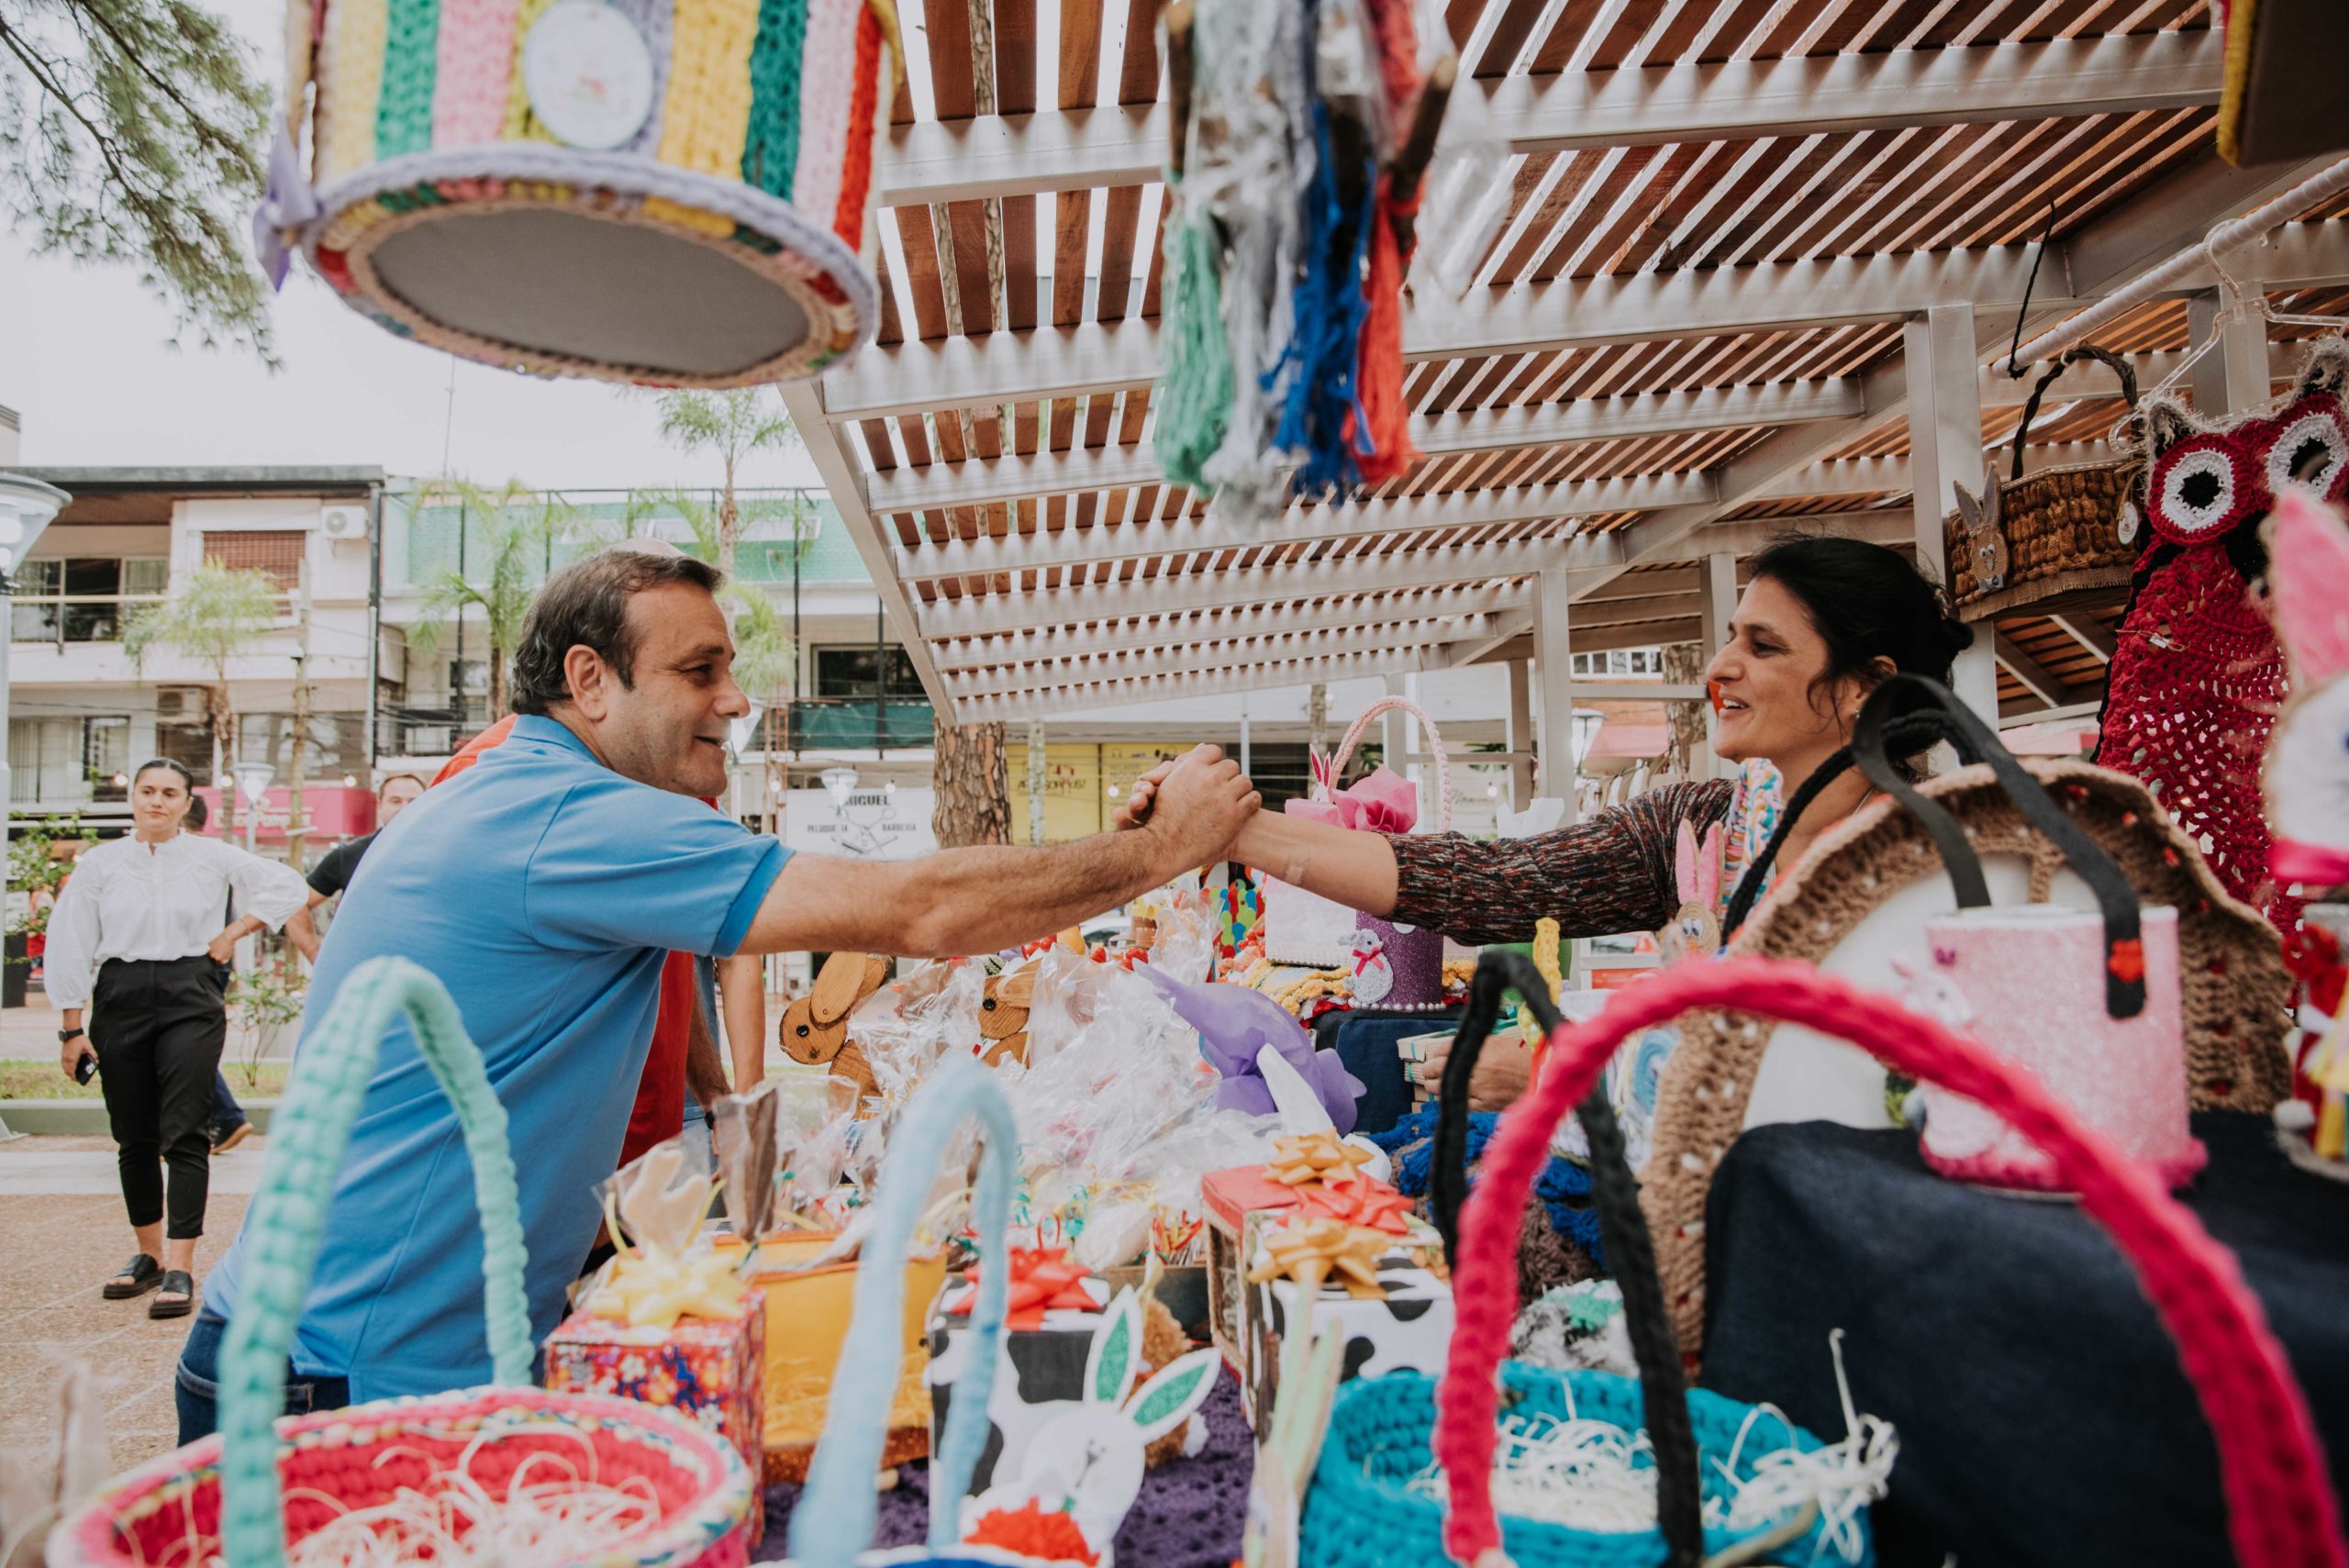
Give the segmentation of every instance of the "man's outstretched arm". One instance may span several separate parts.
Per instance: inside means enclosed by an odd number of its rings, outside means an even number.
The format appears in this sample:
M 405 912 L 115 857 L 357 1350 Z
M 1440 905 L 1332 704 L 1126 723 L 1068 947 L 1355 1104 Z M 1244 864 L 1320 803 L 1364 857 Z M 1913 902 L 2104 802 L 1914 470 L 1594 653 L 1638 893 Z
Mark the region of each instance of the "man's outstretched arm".
M 1221 854 L 1260 803 L 1256 792 L 1216 747 L 1199 747 L 1165 775 L 1146 828 L 1050 848 L 980 847 L 943 851 L 911 861 L 881 863 L 796 854 L 771 886 L 740 951 L 748 953 L 776 951 L 873 951 L 920 958 L 990 951 L 1048 936 L 1130 899 Z

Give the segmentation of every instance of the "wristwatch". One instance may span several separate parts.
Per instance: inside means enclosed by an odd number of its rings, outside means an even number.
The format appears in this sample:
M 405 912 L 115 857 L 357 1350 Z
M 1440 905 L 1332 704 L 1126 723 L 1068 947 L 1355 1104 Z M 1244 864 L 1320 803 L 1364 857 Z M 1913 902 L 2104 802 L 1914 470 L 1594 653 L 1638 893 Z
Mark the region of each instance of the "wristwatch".
M 69 1042 L 74 1039 L 84 1035 L 85 1031 L 83 1028 L 77 1028 L 59 1029 L 58 1036 L 61 1044 Z

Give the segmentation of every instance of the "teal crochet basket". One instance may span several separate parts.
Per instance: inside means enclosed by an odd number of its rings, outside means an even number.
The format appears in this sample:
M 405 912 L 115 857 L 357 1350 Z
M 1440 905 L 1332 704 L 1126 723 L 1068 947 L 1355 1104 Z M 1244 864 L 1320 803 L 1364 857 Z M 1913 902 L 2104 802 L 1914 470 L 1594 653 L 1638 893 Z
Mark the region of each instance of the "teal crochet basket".
M 974 1059 L 952 1059 L 924 1080 L 889 1139 L 870 1228 L 863 1241 L 850 1329 L 841 1350 L 822 1434 L 791 1522 L 788 1562 L 801 1568 L 872 1568 L 917 1563 L 949 1568 L 1045 1568 L 1036 1560 L 995 1549 L 958 1544 L 958 1508 L 988 1437 L 986 1416 L 1007 1316 L 1009 1275 L 1006 1240 L 1017 1170 L 1018 1131 L 1010 1107 L 987 1070 Z M 905 1260 L 933 1184 L 937 1162 L 966 1119 L 976 1119 L 982 1135 L 982 1163 L 973 1204 L 982 1263 L 972 1318 L 973 1353 L 953 1394 L 944 1429 L 930 1462 L 928 1545 L 870 1551 L 878 1513 L 874 1480 L 885 1448 L 888 1413 L 901 1369 Z
M 1816 1451 L 1821 1441 L 1772 1412 L 1686 1386 L 1652 1245 L 1613 1109 L 1601 1088 L 1577 1106 L 1590 1149 L 1594 1200 L 1609 1260 L 1622 1290 L 1626 1325 L 1641 1373 L 1637 1381 L 1597 1371 L 1564 1373 L 1513 1362 L 1499 1363 L 1502 1417 L 1597 1419 L 1649 1438 L 1656 1480 L 1657 1522 L 1652 1530 L 1604 1533 L 1519 1516 L 1501 1519 L 1503 1549 L 1518 1568 L 1690 1568 L 1726 1551 L 1748 1553 L 1732 1559 L 1873 1568 L 1873 1544 L 1865 1516 L 1855 1522 L 1856 1552 L 1835 1549 L 1814 1506 L 1789 1520 L 1737 1529 L 1703 1528 L 1704 1505 L 1727 1492 L 1732 1454 L 1739 1478 L 1749 1477 L 1758 1458 L 1781 1450 Z M 1348 1383 L 1340 1389 L 1300 1521 L 1300 1561 L 1313 1568 L 1381 1568 L 1387 1563 L 1441 1564 L 1446 1561 L 1444 1507 L 1408 1485 L 1431 1463 L 1440 1418 L 1439 1383 L 1420 1373 L 1399 1372 Z M 1444 1085 L 1447 1101 L 1464 1105 L 1466 1075 L 1512 989 L 1526 1001 L 1547 1036 L 1562 1024 L 1543 977 L 1522 954 L 1487 949 L 1478 963 Z M 1458 1140 L 1465 1118 L 1440 1132 L 1435 1168 L 1453 1178 L 1436 1197 L 1448 1229 L 1460 1209 Z
M 461 1469 L 495 1495 L 529 1472 L 540 1480 L 558 1470 L 640 1493 L 658 1504 L 651 1517 L 567 1559 L 545 1558 L 532 1568 L 736 1568 L 746 1562 L 752 1477 L 733 1447 L 665 1409 L 611 1396 L 540 1391 L 529 1385 L 534 1349 L 524 1286 L 525 1252 L 505 1116 L 447 990 L 422 968 L 386 957 L 354 970 L 300 1055 L 272 1127 L 262 1181 L 246 1218 L 244 1284 L 222 1349 L 219 1432 L 121 1476 L 59 1526 L 48 1547 L 50 1568 L 123 1568 L 225 1558 L 230 1568 L 284 1568 L 286 1547 L 342 1518 Z M 280 1419 L 289 1350 L 311 1280 L 335 1178 L 385 1031 L 404 1013 L 423 1057 L 455 1105 L 473 1166 L 484 1240 L 484 1277 L 495 1385 Z

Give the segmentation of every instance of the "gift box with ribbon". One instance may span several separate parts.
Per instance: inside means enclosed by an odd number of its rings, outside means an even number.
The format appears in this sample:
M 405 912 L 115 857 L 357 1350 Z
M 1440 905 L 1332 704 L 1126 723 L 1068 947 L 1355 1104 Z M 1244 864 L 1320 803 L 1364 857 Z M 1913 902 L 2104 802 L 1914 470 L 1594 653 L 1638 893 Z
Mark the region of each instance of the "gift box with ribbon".
M 1239 1371 L 1244 1407 L 1257 1430 L 1264 1430 L 1277 1399 L 1285 1340 L 1289 1332 L 1335 1331 L 1343 1337 L 1339 1361 L 1341 1382 L 1404 1369 L 1437 1376 L 1445 1362 L 1453 1320 L 1452 1288 L 1441 1273 L 1440 1244 L 1419 1244 L 1380 1229 L 1301 1206 L 1282 1217 L 1260 1213 L 1251 1217 L 1245 1351 Z M 1378 1216 L 1384 1205 L 1356 1212 Z M 1308 1328 L 1304 1300 L 1312 1296 Z
M 1116 1296 L 1111 1285 L 1072 1260 L 1063 1247 L 1011 1248 L 1007 1318 L 987 1405 L 989 1437 L 970 1480 L 973 1496 L 986 1490 L 996 1478 L 1020 1475 L 1033 1440 L 1054 1421 L 1085 1407 L 1087 1370 L 1097 1336 L 1111 1325 L 1105 1316 Z M 928 1317 L 928 1379 L 933 1448 L 947 1421 L 955 1385 L 965 1371 L 972 1343 L 971 1320 L 985 1265 L 946 1281 Z M 1141 1351 L 1136 1369 L 1148 1373 L 1163 1370 L 1192 1350 L 1173 1314 L 1156 1299 L 1157 1273 L 1152 1270 L 1139 1296 Z M 1181 1426 L 1149 1446 L 1152 1464 L 1184 1451 L 1190 1433 Z
M 614 1231 L 631 1240 L 545 1343 L 543 1382 L 549 1391 L 613 1395 L 674 1409 L 736 1448 L 755 1477 L 761 1469 L 766 1335 L 765 1297 L 739 1278 L 733 1264 L 740 1255 L 719 1251 L 699 1232 L 711 1199 L 711 1182 L 699 1175 L 684 1176 L 681 1147 L 674 1140 L 658 1146 L 622 1173 L 607 1207 Z M 760 1540 L 763 1511 L 753 1507 L 747 1519 L 751 1543 Z

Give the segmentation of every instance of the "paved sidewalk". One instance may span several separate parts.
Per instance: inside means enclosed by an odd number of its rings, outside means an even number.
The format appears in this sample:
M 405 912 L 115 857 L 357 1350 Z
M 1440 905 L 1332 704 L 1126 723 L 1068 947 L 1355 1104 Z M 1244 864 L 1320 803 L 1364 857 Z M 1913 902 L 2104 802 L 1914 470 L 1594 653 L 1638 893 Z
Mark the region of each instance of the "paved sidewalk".
M 171 1374 L 190 1318 L 157 1322 L 145 1317 L 149 1297 L 109 1303 L 99 1296 L 99 1285 L 134 1250 L 121 1207 L 111 1141 L 102 1138 L 24 1138 L 0 1147 L 0 1449 L 35 1447 L 44 1440 L 53 1412 L 54 1370 L 61 1357 L 83 1360 L 98 1369 L 106 1395 L 111 1459 L 118 1471 L 175 1446 Z M 261 1168 L 260 1139 L 216 1161 L 205 1236 L 196 1251 L 199 1281 L 233 1237 Z

